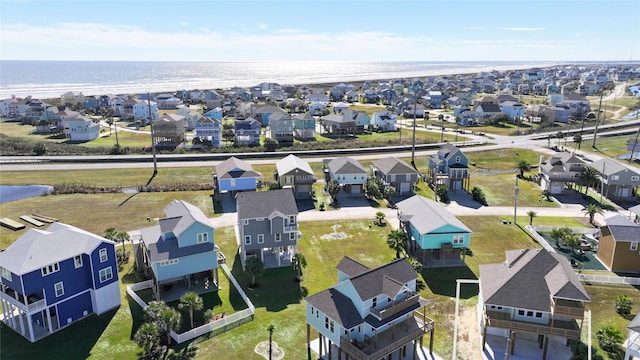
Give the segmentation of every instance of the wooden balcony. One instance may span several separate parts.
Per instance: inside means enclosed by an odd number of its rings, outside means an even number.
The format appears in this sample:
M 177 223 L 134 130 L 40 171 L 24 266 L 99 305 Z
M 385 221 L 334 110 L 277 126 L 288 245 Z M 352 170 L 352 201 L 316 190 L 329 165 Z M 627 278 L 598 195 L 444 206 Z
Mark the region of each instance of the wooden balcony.
M 415 293 L 408 295 L 405 299 L 398 301 L 394 301 L 384 308 L 380 310 L 372 308 L 370 311 L 373 315 L 382 320 L 384 320 L 397 313 L 419 303 L 419 294 Z
M 375 360 L 383 358 L 391 354 L 410 342 L 419 338 L 433 330 L 434 322 L 431 318 L 424 318 L 420 315 L 416 314 L 416 316 L 396 325 L 389 329 L 377 334 L 373 337 L 369 338 L 367 337 L 364 342 L 353 341 L 345 338 L 340 338 L 340 348 L 349 355 L 349 359 L 371 360 Z
M 502 312 L 489 311 L 485 311 L 485 322 L 487 326 L 517 331 L 524 331 L 537 334 L 558 336 L 567 338 L 579 340 L 580 338 L 581 329 L 580 328 L 575 320 L 568 321 L 552 320 L 545 324 L 525 322 L 511 319 L 510 314 Z
M 552 315 L 555 316 L 582 320 L 584 317 L 584 305 L 582 302 L 566 300 L 562 299 L 555 299 L 552 306 Z

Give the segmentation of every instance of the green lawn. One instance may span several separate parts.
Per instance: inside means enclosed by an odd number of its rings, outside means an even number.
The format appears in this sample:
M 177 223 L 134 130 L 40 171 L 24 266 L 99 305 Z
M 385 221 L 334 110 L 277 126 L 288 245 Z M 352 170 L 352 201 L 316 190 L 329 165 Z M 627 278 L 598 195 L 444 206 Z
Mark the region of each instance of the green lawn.
M 44 196 L 5 203 L 0 207 L 0 217 L 8 217 L 17 221 L 20 215 L 36 213 L 56 217 L 62 222 L 70 224 L 100 235 L 109 227 L 114 227 L 122 231 L 129 231 L 150 226 L 146 219 L 148 217 L 152 218 L 164 217 L 163 208 L 175 199 L 184 200 L 200 208 L 208 216 L 214 216 L 210 191 L 186 191 L 182 192 L 171 192 L 139 193 L 134 196 L 130 194 L 81 194 Z M 32 226 L 28 224 L 25 230 L 13 231 L 0 226 L 0 248 L 5 248 Z
M 484 192 L 489 206 L 514 206 L 514 200 L 516 172 L 504 174 L 498 174 L 490 176 L 471 175 L 471 188 L 478 186 Z M 558 203 L 554 201 L 548 201 L 541 196 L 542 189 L 533 181 L 519 180 L 518 185 L 519 190 L 518 197 L 518 206 L 527 207 L 531 206 L 536 207 L 559 207 Z

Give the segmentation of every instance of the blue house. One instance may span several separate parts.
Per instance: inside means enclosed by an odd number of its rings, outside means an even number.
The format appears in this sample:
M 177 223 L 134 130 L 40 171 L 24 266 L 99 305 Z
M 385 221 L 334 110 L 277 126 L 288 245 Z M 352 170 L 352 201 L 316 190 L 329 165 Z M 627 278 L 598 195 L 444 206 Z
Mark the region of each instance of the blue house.
M 118 273 L 114 242 L 70 225 L 59 223 L 53 223 L 45 230 L 30 229 L 0 254 L 0 278 L 1 282 L 0 301 L 4 324 L 32 342 L 36 341 L 92 314 L 99 315 L 120 305 L 121 301 L 118 279 Z
M 347 359 L 409 359 L 412 353 L 415 360 L 425 334 L 430 334 L 430 353 L 433 343 L 433 335 L 434 321 L 425 315 L 425 308 L 430 302 L 421 297 L 416 288 L 418 277 L 416 272 L 404 257 L 372 269 L 348 257 L 344 257 L 337 265 L 337 284 L 327 289 L 306 298 L 307 340 L 311 339 L 311 327 L 318 333 L 319 339 L 308 342 L 308 354 L 313 348 L 320 358 L 335 359 L 342 359 L 345 352 Z M 337 357 L 332 353 L 337 349 Z
M 250 164 L 235 157 L 231 157 L 216 166 L 216 173 L 214 176 L 214 192 L 218 195 L 228 192 L 233 192 L 247 190 L 256 190 L 259 186 L 262 175 L 258 172 L 254 171 Z
M 82 107 L 84 109 L 89 109 L 94 110 L 98 108 L 99 106 L 98 99 L 94 96 L 89 96 L 85 97 Z
M 215 119 L 219 121 L 222 121 L 223 115 L 223 109 L 219 107 L 213 108 L 215 109 L 210 110 L 202 115 L 202 116 L 206 118 L 210 118 Z
M 460 149 L 450 144 L 446 144 L 439 150 L 437 154 L 430 156 L 428 160 L 429 175 L 436 185 L 445 185 L 449 189 L 454 190 L 463 189 L 467 189 L 469 184 L 468 158 Z
M 204 117 L 204 116 L 196 121 L 195 126 L 195 136 L 203 140 L 207 140 L 211 141 L 211 146 L 216 147 L 223 146 L 222 137 L 222 128 L 221 121 L 214 118 Z
M 167 217 L 158 219 L 157 225 L 139 230 L 132 234 L 141 240 L 137 252 L 138 267 L 145 270 L 154 280 L 154 288 L 156 299 L 161 299 L 165 291 L 169 297 L 167 301 L 175 300 L 188 291 L 206 292 L 216 290 L 218 285 L 218 256 L 219 248 L 215 245 L 214 236 L 214 229 L 211 222 L 200 209 L 184 201 L 174 200 L 163 209 Z
M 442 104 L 443 97 L 441 92 L 439 91 L 430 91 L 428 92 L 428 96 L 430 99 L 431 104 L 433 108 L 434 109 L 440 109 Z
M 261 124 L 256 120 L 252 118 L 249 118 L 244 120 L 234 120 L 235 140 L 237 144 L 254 145 L 260 145 L 261 128 Z
M 416 257 L 426 267 L 449 266 L 457 266 L 464 265 L 464 249 L 470 247 L 470 240 L 471 230 L 442 206 L 436 202 L 419 195 L 415 195 L 407 199 L 397 203 L 398 215 L 401 229 L 409 236 L 409 253 Z

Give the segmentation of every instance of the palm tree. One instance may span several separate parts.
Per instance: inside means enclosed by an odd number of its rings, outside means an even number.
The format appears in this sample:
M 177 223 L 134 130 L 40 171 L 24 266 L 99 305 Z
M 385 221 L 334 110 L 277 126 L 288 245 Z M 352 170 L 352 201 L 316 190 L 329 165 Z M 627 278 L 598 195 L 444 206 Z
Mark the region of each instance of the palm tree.
M 579 248 L 581 243 L 580 237 L 578 235 L 574 234 L 566 234 L 563 239 L 563 243 L 568 247 L 571 249 L 572 253 L 576 254 L 575 253 L 575 250 Z
M 542 191 L 542 196 L 544 196 L 545 197 L 547 201 L 551 201 L 551 195 L 552 195 L 550 191 L 545 189 L 545 190 Z
M 179 312 L 172 308 L 167 306 L 166 308 L 161 310 L 155 323 L 156 323 L 160 332 L 166 334 L 167 338 L 167 345 L 171 345 L 171 339 L 170 334 L 173 329 L 175 331 L 179 324 L 181 319 L 181 316 Z
M 593 226 L 593 222 L 596 214 L 603 215 L 604 213 L 603 209 L 598 206 L 597 204 L 593 203 L 583 207 L 582 212 L 589 216 L 589 221 Z
M 107 239 L 115 242 L 117 238 L 118 232 L 116 228 L 114 227 L 110 227 L 104 231 L 104 233 L 103 237 Z
M 590 187 L 598 181 L 600 180 L 600 176 L 596 169 L 591 167 L 585 167 L 581 175 L 580 176 L 580 180 L 582 184 L 586 185 L 585 194 L 587 193 L 589 187 Z
M 140 347 L 144 349 L 145 358 L 151 358 L 154 350 L 159 344 L 159 331 L 158 326 L 154 323 L 143 323 L 140 327 L 136 332 L 134 336 L 134 340 Z
M 327 186 L 327 191 L 331 197 L 333 202 L 335 202 L 337 194 L 340 192 L 340 187 L 339 183 L 335 180 L 331 180 L 326 186 Z
M 255 279 L 257 276 L 261 276 L 264 272 L 264 265 L 261 260 L 257 257 L 249 257 L 245 263 L 245 271 L 251 278 L 251 285 L 253 288 L 256 284 Z
M 530 171 L 531 169 L 531 165 L 528 161 L 524 159 L 520 159 L 517 163 L 516 165 L 516 169 L 520 172 L 520 177 L 522 178 L 524 177 L 524 173 Z
M 297 279 L 302 282 L 302 270 L 307 267 L 307 262 L 305 257 L 302 253 L 298 253 L 293 256 L 292 261 L 292 265 L 293 269 L 297 272 Z
M 565 236 L 566 235 L 564 231 L 560 229 L 552 229 L 549 236 L 555 240 L 556 247 L 560 247 L 560 240 L 563 240 Z
M 533 218 L 537 216 L 537 213 L 535 211 L 531 210 L 527 212 L 527 216 L 529 216 L 530 220 L 530 225 L 532 225 L 533 219 Z
M 127 232 L 121 231 L 119 232 L 117 232 L 115 239 L 117 242 L 122 243 L 122 250 L 125 251 L 125 242 L 127 241 L 131 241 L 130 236 Z
M 407 260 L 416 273 L 419 273 L 422 269 L 423 267 L 419 260 L 413 257 L 409 257 L 411 258 L 407 258 Z
M 377 211 L 375 215 L 375 224 L 380 226 L 382 225 L 385 218 L 385 216 L 384 212 L 380 211 Z
M 273 359 L 272 358 L 272 335 L 275 328 L 271 323 L 267 328 L 267 330 L 269 333 L 269 360 Z
M 194 328 L 193 316 L 194 310 L 200 310 L 204 307 L 202 298 L 197 294 L 193 292 L 186 292 L 180 299 L 179 309 L 188 308 L 189 311 L 191 328 Z
M 612 353 L 617 351 L 622 341 L 622 335 L 620 331 L 614 327 L 610 326 L 600 328 L 597 332 L 596 336 L 598 340 L 600 347 L 608 353 Z
M 387 237 L 387 243 L 390 248 L 396 252 L 395 259 L 400 258 L 400 252 L 404 252 L 406 247 L 405 246 L 405 235 L 403 231 L 399 230 L 392 230 Z

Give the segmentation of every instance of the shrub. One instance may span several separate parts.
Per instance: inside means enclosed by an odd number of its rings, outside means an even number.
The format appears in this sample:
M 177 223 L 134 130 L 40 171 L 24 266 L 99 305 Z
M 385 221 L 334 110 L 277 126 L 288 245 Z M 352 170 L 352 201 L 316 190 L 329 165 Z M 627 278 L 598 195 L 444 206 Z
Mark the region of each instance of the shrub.
M 436 193 L 441 202 L 449 203 L 448 188 L 444 185 L 439 185 L 436 190 Z
M 623 295 L 618 295 L 615 301 L 615 305 L 614 307 L 616 312 L 621 315 L 623 316 L 627 316 L 631 314 L 631 310 L 633 304 L 630 298 L 626 295 L 622 294 Z
M 611 326 L 607 326 L 599 329 L 596 334 L 597 339 L 600 347 L 606 352 L 610 354 L 618 352 L 620 348 L 620 344 L 622 341 L 622 336 L 621 332 L 617 329 Z
M 473 200 L 483 205 L 488 205 L 485 195 L 481 189 L 477 187 L 474 187 L 472 190 L 472 196 Z

